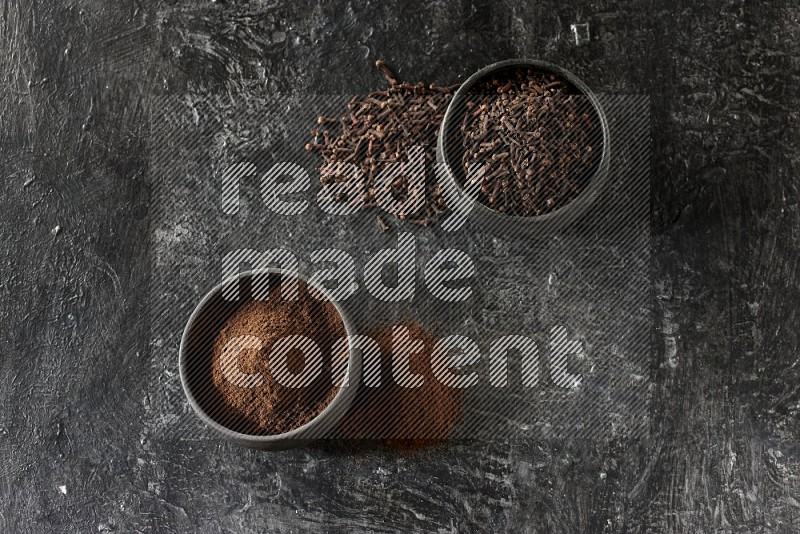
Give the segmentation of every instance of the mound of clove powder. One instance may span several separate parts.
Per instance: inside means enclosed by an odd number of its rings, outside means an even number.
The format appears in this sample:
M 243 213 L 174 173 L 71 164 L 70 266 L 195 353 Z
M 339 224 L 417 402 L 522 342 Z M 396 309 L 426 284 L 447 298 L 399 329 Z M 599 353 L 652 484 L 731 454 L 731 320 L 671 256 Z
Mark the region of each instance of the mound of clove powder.
M 467 176 L 479 183 L 461 183 L 469 190 L 477 189 L 480 202 L 504 214 L 519 216 L 538 216 L 553 212 L 569 204 L 588 186 L 600 161 L 603 139 L 599 118 L 589 99 L 560 75 L 528 68 L 514 68 L 501 72 L 471 89 L 466 96 L 463 120 L 460 127 L 463 149 L 461 162 Z M 474 165 L 483 166 L 483 173 L 469 173 Z
M 273 350 L 277 343 L 290 337 L 300 336 L 314 343 L 323 355 L 329 355 L 335 341 L 346 336 L 345 326 L 335 306 L 327 300 L 318 300 L 310 294 L 308 286 L 300 281 L 297 299 L 283 299 L 279 288 L 272 289 L 266 300 L 251 300 L 243 304 L 226 322 L 214 341 L 210 380 L 203 400 L 207 412 L 219 422 L 232 430 L 253 435 L 274 435 L 284 433 L 308 423 L 330 404 L 339 390 L 333 383 L 330 358 L 323 358 L 321 372 L 308 384 L 298 387 L 290 387 L 276 379 L 274 365 L 276 360 Z M 309 364 L 301 350 L 291 350 L 286 355 L 286 371 L 300 374 Z

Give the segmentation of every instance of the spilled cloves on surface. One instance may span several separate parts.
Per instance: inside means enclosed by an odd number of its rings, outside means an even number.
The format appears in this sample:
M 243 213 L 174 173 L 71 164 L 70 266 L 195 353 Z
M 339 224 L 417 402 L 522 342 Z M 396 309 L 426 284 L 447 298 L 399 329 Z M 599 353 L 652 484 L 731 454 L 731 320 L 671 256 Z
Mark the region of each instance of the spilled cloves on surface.
M 413 224 L 426 226 L 447 212 L 447 207 L 440 187 L 435 180 L 435 147 L 438 130 L 448 105 L 457 86 L 440 86 L 432 84 L 400 82 L 383 61 L 377 60 L 375 65 L 389 83 L 389 87 L 363 96 L 356 96 L 347 104 L 347 113 L 339 118 L 318 117 L 318 126 L 311 131 L 314 140 L 306 145 L 306 150 L 319 152 L 324 162 L 318 169 L 323 188 L 362 179 L 364 184 L 354 184 L 335 200 L 361 206 L 365 209 L 376 208 L 379 199 L 390 195 L 401 207 L 391 213 L 395 218 Z M 376 178 L 388 164 L 408 162 L 415 147 L 421 148 L 425 171 L 424 192 L 413 187 L 410 172 L 402 172 L 379 186 Z M 345 172 L 323 172 L 344 163 L 355 165 L 363 174 L 364 178 Z M 381 215 L 377 215 L 376 223 L 383 233 L 390 230 L 390 225 Z

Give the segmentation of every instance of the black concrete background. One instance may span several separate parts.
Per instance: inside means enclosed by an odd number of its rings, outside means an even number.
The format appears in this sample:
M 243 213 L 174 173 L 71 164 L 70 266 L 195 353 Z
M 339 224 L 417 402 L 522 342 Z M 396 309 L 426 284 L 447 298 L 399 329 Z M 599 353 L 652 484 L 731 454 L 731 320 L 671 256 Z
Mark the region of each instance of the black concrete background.
M 3 176 L 0 227 L 2 242 L 0 469 L 0 530 L 7 532 L 229 532 L 358 530 L 602 532 L 794 532 L 800 529 L 800 371 L 797 324 L 800 207 L 798 203 L 798 83 L 800 79 L 800 7 L 793 3 L 708 2 L 509 2 L 345 3 L 78 1 L 5 0 L 0 13 L 0 167 Z M 388 59 L 404 78 L 453 83 L 491 61 L 515 56 L 542 57 L 574 70 L 598 92 L 648 94 L 652 103 L 652 193 L 654 344 L 650 437 L 638 443 L 455 443 L 409 455 L 375 447 L 355 453 L 324 444 L 274 455 L 247 451 L 219 442 L 169 446 L 142 433 L 143 419 L 164 389 L 153 380 L 147 304 L 150 262 L 149 114 L 152 95 L 234 90 L 256 83 L 277 92 L 357 93 L 382 83 L 371 67 L 376 56 Z M 569 25 L 588 21 L 592 42 L 576 47 Z

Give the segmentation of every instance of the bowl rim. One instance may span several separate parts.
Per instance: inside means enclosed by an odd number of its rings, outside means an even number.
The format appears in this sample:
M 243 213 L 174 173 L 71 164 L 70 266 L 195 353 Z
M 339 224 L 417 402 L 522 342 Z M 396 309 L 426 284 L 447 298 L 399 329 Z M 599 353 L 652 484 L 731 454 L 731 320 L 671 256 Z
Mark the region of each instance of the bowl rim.
M 350 402 L 358 387 L 360 380 L 360 365 L 352 341 L 356 331 L 350 318 L 339 302 L 334 300 L 327 289 L 309 281 L 309 277 L 300 272 L 281 268 L 266 267 L 242 271 L 221 281 L 206 293 L 193 310 L 184 328 L 179 349 L 179 371 L 182 388 L 194 412 L 210 427 L 230 440 L 255 444 L 268 444 L 295 441 L 306 441 L 320 436 L 309 437 L 304 435 L 327 423 L 334 424 L 343 413 L 334 419 L 334 415 L 341 406 L 343 412 L 349 407 L 346 403 Z M 291 276 L 320 292 L 336 309 L 343 322 L 348 340 L 347 386 L 340 385 L 335 396 L 321 412 L 304 424 L 285 433 L 263 435 L 247 434 L 231 430 L 218 422 L 204 411 L 195 398 L 188 384 L 186 373 L 188 342 L 191 329 L 210 301 L 228 286 L 245 278 L 265 274 L 276 274 L 282 276 Z
M 444 168 L 445 186 L 452 188 L 460 198 L 465 199 L 470 204 L 468 210 L 471 216 L 479 215 L 503 224 L 512 224 L 523 226 L 553 222 L 557 220 L 570 220 L 580 213 L 595 199 L 606 182 L 611 152 L 611 143 L 607 116 L 595 93 L 575 74 L 556 64 L 542 60 L 525 58 L 515 58 L 496 62 L 485 66 L 468 77 L 460 86 L 449 103 L 442 121 L 437 139 L 437 158 Z M 503 214 L 468 194 L 456 178 L 455 168 L 448 159 L 445 147 L 453 141 L 448 138 L 448 133 L 460 112 L 458 108 L 466 93 L 489 74 L 511 67 L 529 67 L 542 71 L 559 75 L 579 90 L 582 95 L 587 97 L 599 119 L 603 138 L 603 149 L 599 163 L 587 187 L 573 200 L 561 208 L 542 215 L 527 216 Z

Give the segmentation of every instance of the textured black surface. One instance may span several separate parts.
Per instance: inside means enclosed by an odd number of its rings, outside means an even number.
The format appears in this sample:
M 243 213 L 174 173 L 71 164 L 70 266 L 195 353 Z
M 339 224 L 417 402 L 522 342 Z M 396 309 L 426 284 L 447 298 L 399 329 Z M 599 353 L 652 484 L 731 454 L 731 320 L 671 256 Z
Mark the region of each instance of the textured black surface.
M 800 529 L 800 371 L 797 324 L 800 207 L 798 203 L 798 84 L 800 77 L 800 7 L 787 1 L 761 5 L 738 2 L 573 3 L 459 2 L 345 4 L 254 2 L 42 2 L 6 0 L 0 14 L 2 210 L 2 375 L 0 529 L 10 532 L 97 531 L 240 531 L 361 530 L 526 530 L 548 532 L 792 532 Z M 166 381 L 148 346 L 149 247 L 148 118 L 152 94 L 189 95 L 203 87 L 223 91 L 259 82 L 272 91 L 351 93 L 371 89 L 381 82 L 370 65 L 376 57 L 388 58 L 404 78 L 453 83 L 491 61 L 516 56 L 540 57 L 572 69 L 599 92 L 649 94 L 652 104 L 652 203 L 655 328 L 650 436 L 644 443 L 457 443 L 408 455 L 382 449 L 345 451 L 326 445 L 276 454 L 250 452 L 221 443 L 178 444 L 147 434 Z M 569 24 L 588 21 L 592 41 L 576 47 Z
M 651 327 L 649 196 L 649 102 L 643 97 L 600 95 L 614 143 L 607 183 L 581 219 L 554 229 L 535 228 L 531 235 L 506 235 L 494 225 L 470 221 L 452 232 L 444 228 L 455 216 L 425 227 L 393 220 L 393 231 L 382 232 L 373 209 L 346 216 L 325 213 L 317 203 L 319 155 L 304 150 L 317 115 L 340 115 L 352 96 L 280 95 L 249 87 L 243 92 L 208 95 L 201 93 L 154 101 L 150 156 L 152 269 L 150 281 L 151 362 L 168 377 L 176 368 L 175 350 L 191 311 L 207 291 L 231 273 L 221 274 L 232 256 L 247 257 L 252 269 L 255 254 L 277 248 L 294 255 L 303 273 L 323 266 L 309 263 L 314 251 L 333 248 L 348 253 L 353 262 L 356 293 L 342 303 L 357 332 L 365 335 L 396 318 L 411 318 L 440 338 L 457 333 L 478 344 L 482 361 L 476 367 L 482 379 L 464 392 L 462 417 L 450 437 L 498 440 L 512 438 L 528 441 L 543 438 L 620 439 L 647 432 Z M 414 241 L 414 297 L 410 302 L 384 302 L 365 288 L 365 263 L 381 249 L 397 246 L 401 233 Z M 469 283 L 472 297 L 460 302 L 442 302 L 426 289 L 427 263 L 434 254 L 447 249 L 464 251 L 476 270 Z M 186 418 L 186 400 L 177 377 L 162 382 L 168 394 L 158 396 L 146 422 L 152 434 L 168 433 L 172 439 L 195 439 L 209 433 L 190 412 Z M 509 384 L 501 389 L 489 384 L 490 345 L 504 335 L 522 335 L 537 343 L 537 386 L 522 387 L 520 354 L 509 357 Z M 260 177 L 284 161 L 299 166 L 310 192 L 292 196 L 305 202 L 302 215 L 280 215 L 266 205 L 259 190 Z M 568 328 L 568 335 L 582 346 L 580 353 L 567 355 L 569 373 L 580 373 L 580 388 L 556 385 L 550 331 L 555 326 Z M 235 182 L 238 198 L 234 215 L 222 211 L 224 170 L 245 161 L 257 170 Z M 402 436 L 388 428 L 372 438 L 426 437 L 425 432 Z M 366 403 L 375 404 L 374 397 L 359 395 L 354 410 Z M 390 406 L 371 406 L 385 415 Z

